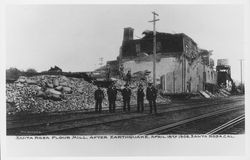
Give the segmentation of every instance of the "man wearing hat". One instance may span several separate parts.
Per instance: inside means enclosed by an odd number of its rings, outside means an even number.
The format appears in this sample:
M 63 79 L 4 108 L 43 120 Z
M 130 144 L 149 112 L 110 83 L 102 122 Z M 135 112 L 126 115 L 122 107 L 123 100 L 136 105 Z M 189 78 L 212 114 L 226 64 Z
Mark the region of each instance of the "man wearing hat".
M 115 112 L 116 105 L 115 101 L 116 101 L 117 94 L 117 90 L 113 82 L 112 84 L 107 90 L 109 105 L 109 112 Z
M 131 89 L 127 86 L 129 86 L 126 82 L 125 87 L 122 91 L 123 101 L 124 102 L 123 111 L 126 111 L 126 107 L 127 108 L 129 112 L 130 110 L 130 103 Z
M 143 85 L 141 84 L 140 83 L 137 91 L 137 112 L 141 112 L 139 111 L 143 112 L 144 110 L 144 99 L 145 93 L 144 95 Z
M 126 83 L 129 84 L 130 84 L 131 80 L 132 75 L 131 77 L 131 71 L 129 70 L 126 75 Z
M 94 96 L 96 102 L 95 105 L 95 112 L 99 112 L 97 111 L 101 112 L 102 110 L 102 102 L 104 97 L 104 93 L 101 89 L 99 84 L 98 86 L 98 89 L 95 91 Z
M 149 85 L 148 86 L 146 90 L 146 97 L 149 102 L 150 110 L 150 112 L 151 114 L 154 107 L 154 112 L 157 113 L 156 103 L 157 93 L 157 89 L 153 86 L 151 82 L 147 84 Z

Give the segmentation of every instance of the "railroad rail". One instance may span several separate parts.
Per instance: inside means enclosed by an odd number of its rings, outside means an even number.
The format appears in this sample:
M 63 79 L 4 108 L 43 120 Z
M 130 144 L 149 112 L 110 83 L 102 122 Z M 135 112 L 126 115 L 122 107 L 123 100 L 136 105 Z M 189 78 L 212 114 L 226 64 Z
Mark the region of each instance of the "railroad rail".
M 49 115 L 37 116 L 37 117 L 33 115 L 31 117 L 27 116 L 25 116 L 23 120 L 18 118 L 19 119 L 11 120 L 7 120 L 7 129 L 12 129 L 16 128 L 29 127 L 33 126 L 33 127 L 41 125 L 46 125 L 47 123 L 52 124 L 56 123 L 72 121 L 77 120 L 81 120 L 85 119 L 101 117 L 106 116 L 111 116 L 115 114 L 109 114 L 105 109 L 104 114 L 106 115 L 100 114 L 91 114 L 94 112 L 86 113 L 70 113 L 67 115 L 53 115 L 55 114 Z M 210 105 L 215 105 L 219 103 L 222 104 L 228 104 L 231 103 L 231 100 L 224 101 L 223 103 L 219 100 L 220 101 L 213 101 L 213 102 L 209 104 L 206 102 L 199 102 L 195 101 L 191 103 L 187 104 L 188 103 L 182 104 L 172 104 L 167 107 L 162 106 L 165 105 L 163 104 L 159 104 L 159 111 L 166 109 L 167 109 L 171 111 L 176 111 L 186 109 L 198 108 L 202 107 L 206 107 Z M 39 122 L 32 122 L 31 123 L 32 119 L 39 119 Z M 120 109 L 117 109 L 117 113 L 120 113 L 122 110 L 122 108 L 118 108 Z M 233 101 L 235 102 L 239 102 L 242 100 L 236 100 L 238 101 Z M 87 117 L 83 118 L 84 115 L 87 115 Z M 193 106 L 188 106 L 186 105 L 195 105 Z M 134 108 L 135 110 L 136 106 L 135 106 L 131 108 Z M 8 123 L 13 123 L 9 125 Z M 168 105 L 168 104 L 164 104 L 166 105 Z M 147 107 L 147 106 L 148 105 L 144 106 Z M 144 110 L 147 111 L 147 110 L 148 109 Z M 54 118 L 53 119 L 53 120 L 50 119 Z M 70 118 L 73 117 L 75 118 Z
M 231 107 L 232 108 L 223 109 L 216 111 L 205 114 L 190 118 L 180 121 L 175 123 L 169 124 L 159 127 L 153 129 L 138 133 L 137 135 L 147 135 L 156 134 L 156 135 L 164 131 L 169 130 L 176 127 L 192 122 L 197 120 L 201 120 L 202 119 L 211 117 L 225 113 L 236 110 L 239 110 L 239 108 Z M 233 123 L 234 122 L 231 122 L 226 125 L 223 126 L 226 126 Z M 239 119 L 235 119 L 238 120 L 242 118 L 237 118 Z M 210 133 L 213 133 L 215 130 L 213 132 L 211 131 Z M 216 131 L 218 130 L 220 129 L 216 129 Z M 220 128 L 222 128 L 221 126 Z
M 209 135 L 218 133 L 226 129 L 234 126 L 244 121 L 245 119 L 245 114 L 243 114 L 223 124 L 208 132 L 205 134 Z
M 74 118 L 57 121 L 37 123 L 29 125 L 18 126 L 16 127 L 7 128 L 7 133 L 9 134 L 18 133 L 18 130 L 34 130 L 33 127 L 44 128 L 52 128 L 56 128 L 56 126 L 60 126 L 59 129 L 49 129 L 45 131 L 40 131 L 39 134 L 47 134 L 59 131 L 61 131 L 78 128 L 82 127 L 86 127 L 95 125 L 99 125 L 112 122 L 124 121 L 129 119 L 138 118 L 144 117 L 149 115 L 146 113 L 142 113 L 136 114 L 132 113 L 129 117 L 126 117 L 126 113 L 115 113 L 117 114 L 91 115 L 91 117 L 78 118 Z M 174 108 L 177 106 L 168 107 L 170 108 L 164 108 L 162 107 L 158 110 L 161 111 L 159 114 L 163 114 L 172 111 L 196 109 L 199 108 L 211 106 L 211 104 L 207 104 L 199 105 L 196 104 L 196 106 L 180 108 Z M 83 126 L 81 123 L 83 121 L 88 121 L 90 120 L 96 120 L 93 124 L 93 122 L 88 124 L 85 123 Z M 223 102 L 225 103 L 221 103 L 218 105 L 224 104 L 228 104 L 231 102 Z M 113 116 L 118 116 L 113 119 L 109 120 L 109 117 L 115 117 Z M 104 118 L 104 120 L 98 120 L 100 118 Z M 37 131 L 33 133 L 37 134 Z M 124 118 L 121 117 L 124 116 Z
M 7 120 L 7 135 L 48 135 L 52 133 L 60 133 L 65 131 L 69 131 L 73 129 L 82 128 L 86 128 L 94 126 L 110 124 L 118 122 L 118 123 L 133 119 L 138 119 L 150 116 L 147 112 L 148 108 L 147 107 L 144 113 L 138 113 L 134 112 L 135 106 L 130 113 L 120 111 L 121 109 L 118 112 L 110 114 L 108 113 L 95 114 L 87 113 L 79 113 L 67 115 L 46 115 L 45 117 L 37 116 L 39 117 L 34 116 L 31 118 L 27 118 L 24 120 L 19 119 L 11 120 Z M 241 104 L 242 98 L 234 97 L 233 98 L 221 100 L 222 99 L 216 99 L 213 101 L 201 101 L 195 100 L 192 102 L 187 103 L 189 104 L 183 103 L 176 103 L 169 105 L 159 105 L 158 112 L 158 116 L 155 117 L 163 116 L 171 112 L 186 111 L 199 109 L 206 108 L 211 108 L 212 111 L 215 106 L 217 108 L 222 105 L 224 109 L 231 106 L 227 104 L 234 102 L 238 107 L 236 108 L 243 108 L 244 105 Z

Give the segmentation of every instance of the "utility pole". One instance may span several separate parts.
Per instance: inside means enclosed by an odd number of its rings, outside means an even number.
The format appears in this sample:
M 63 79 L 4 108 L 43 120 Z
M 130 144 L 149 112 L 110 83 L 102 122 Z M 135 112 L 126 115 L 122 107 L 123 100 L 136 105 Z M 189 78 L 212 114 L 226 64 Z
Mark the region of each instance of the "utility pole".
M 155 12 L 152 12 L 153 16 L 153 20 L 148 22 L 153 22 L 153 83 L 155 87 L 156 84 L 156 32 L 155 25 L 156 21 L 158 21 L 161 19 L 156 19 L 156 16 L 160 16 Z
M 243 88 L 242 81 L 242 63 L 243 59 L 240 59 L 240 66 L 241 72 L 240 70 L 241 76 L 241 90 Z

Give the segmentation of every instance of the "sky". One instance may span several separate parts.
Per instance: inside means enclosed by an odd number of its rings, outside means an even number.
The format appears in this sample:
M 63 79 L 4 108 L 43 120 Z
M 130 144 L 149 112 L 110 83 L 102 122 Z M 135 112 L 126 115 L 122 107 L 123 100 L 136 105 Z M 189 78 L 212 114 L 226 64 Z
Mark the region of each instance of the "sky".
M 115 60 L 119 53 L 119 49 L 122 43 L 123 35 L 123 30 L 126 26 L 134 28 L 134 37 L 142 37 L 143 30 L 152 30 L 152 23 L 147 22 L 152 20 L 152 11 L 156 11 L 159 15 L 160 21 L 157 22 L 156 27 L 157 31 L 171 33 L 185 33 L 197 43 L 198 47 L 209 50 L 213 50 L 213 54 L 212 58 L 216 61 L 221 58 L 229 60 L 233 79 L 240 81 L 240 59 L 244 59 L 244 21 L 244 5 L 232 4 L 202 5 L 106 5 L 57 5 L 37 5 L 9 5 L 6 9 L 6 43 L 7 47 L 6 64 L 6 68 L 13 67 L 23 70 L 30 68 L 34 68 L 38 71 L 43 71 L 47 70 L 52 66 L 57 65 L 65 71 L 77 72 L 84 71 L 91 71 L 97 68 L 101 57 L 104 57 L 104 62 L 108 60 Z

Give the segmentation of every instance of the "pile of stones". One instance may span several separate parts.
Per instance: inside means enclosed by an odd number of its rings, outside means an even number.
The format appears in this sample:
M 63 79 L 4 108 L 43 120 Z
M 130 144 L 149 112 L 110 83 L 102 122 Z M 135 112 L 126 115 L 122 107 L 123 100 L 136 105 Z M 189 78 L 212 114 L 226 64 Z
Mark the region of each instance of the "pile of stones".
M 7 111 L 10 111 L 9 114 L 26 111 L 27 112 L 37 113 L 44 112 L 55 112 L 66 111 L 85 110 L 93 107 L 94 103 L 93 98 L 94 100 L 93 93 L 97 87 L 94 85 L 87 82 L 83 79 L 79 78 L 68 78 L 64 76 L 42 75 L 44 76 L 26 77 L 21 77 L 15 82 L 10 84 L 6 84 L 7 108 Z M 11 103 L 12 108 L 9 108 Z
M 93 109 L 95 105 L 94 92 L 97 88 L 94 84 L 88 82 L 81 78 L 75 78 L 67 77 L 59 75 L 40 75 L 42 76 L 26 77 L 19 77 L 19 79 L 13 83 L 6 83 L 6 91 L 7 113 L 10 114 L 14 114 L 22 112 L 36 113 L 49 112 L 79 111 L 88 111 Z M 131 101 L 131 105 L 136 105 L 136 97 L 137 83 L 132 83 L 130 86 L 132 90 Z M 123 104 L 121 92 L 118 92 L 116 104 L 121 107 Z M 108 108 L 107 94 L 106 89 L 103 89 L 105 94 L 105 98 L 103 102 L 103 109 Z M 157 102 L 160 103 L 168 103 L 171 101 L 158 95 Z M 116 85 L 118 89 L 122 89 L 125 82 L 121 80 L 117 80 Z M 146 104 L 148 102 L 145 100 Z

